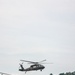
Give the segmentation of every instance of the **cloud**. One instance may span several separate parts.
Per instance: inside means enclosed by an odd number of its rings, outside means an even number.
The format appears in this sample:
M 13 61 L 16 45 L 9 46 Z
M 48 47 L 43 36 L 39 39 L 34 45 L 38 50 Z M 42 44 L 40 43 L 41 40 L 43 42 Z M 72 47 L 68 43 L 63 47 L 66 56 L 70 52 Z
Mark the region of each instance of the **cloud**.
M 18 0 L 14 1 L 16 0 L 11 1 L 13 0 L 9 0 L 7 1 L 4 0 L 0 2 L 1 4 L 0 10 L 1 10 L 0 14 L 2 14 L 0 16 L 25 16 L 26 18 L 31 16 L 35 17 L 36 15 L 38 18 L 38 14 L 39 16 L 46 15 L 46 13 L 49 13 L 47 12 L 52 13 L 56 13 L 54 12 L 59 13 L 68 13 L 72 12 L 70 13 L 75 12 L 74 10 L 75 4 L 74 6 L 75 1 L 73 0 L 72 1 L 68 0 L 64 1 L 66 0 L 40 0 L 42 1 L 38 0 L 39 1 L 35 0 L 37 1 L 33 0 L 32 1 L 30 0 L 26 1 L 22 0 L 23 1 Z

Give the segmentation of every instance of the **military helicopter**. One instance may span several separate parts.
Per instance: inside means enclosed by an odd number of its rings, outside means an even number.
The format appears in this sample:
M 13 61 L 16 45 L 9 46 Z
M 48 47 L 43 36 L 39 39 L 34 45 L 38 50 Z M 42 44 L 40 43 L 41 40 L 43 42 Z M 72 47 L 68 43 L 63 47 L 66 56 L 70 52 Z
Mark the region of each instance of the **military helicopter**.
M 43 60 L 39 62 L 27 61 L 27 60 L 19 60 L 22 61 L 22 64 L 20 64 L 20 68 L 19 71 L 22 71 L 26 73 L 27 71 L 36 71 L 39 70 L 42 71 L 46 67 L 40 64 L 46 64 L 46 63 L 41 63 L 47 60 Z M 25 69 L 23 66 L 23 62 L 28 62 L 28 64 L 32 64 L 32 65 L 30 65 L 30 67 Z M 48 64 L 48 63 L 47 64 Z

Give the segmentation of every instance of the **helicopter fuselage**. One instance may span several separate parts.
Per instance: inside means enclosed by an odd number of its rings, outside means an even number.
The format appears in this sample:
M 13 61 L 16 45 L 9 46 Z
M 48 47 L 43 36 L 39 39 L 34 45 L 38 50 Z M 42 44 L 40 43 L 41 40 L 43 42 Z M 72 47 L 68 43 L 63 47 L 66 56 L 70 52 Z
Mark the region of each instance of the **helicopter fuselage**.
M 37 64 L 39 65 L 32 65 L 28 68 L 24 69 L 22 65 L 20 65 L 21 67 L 22 68 L 18 70 L 20 71 L 34 71 L 35 69 L 35 71 L 39 70 L 42 71 L 45 67 L 43 65 Z

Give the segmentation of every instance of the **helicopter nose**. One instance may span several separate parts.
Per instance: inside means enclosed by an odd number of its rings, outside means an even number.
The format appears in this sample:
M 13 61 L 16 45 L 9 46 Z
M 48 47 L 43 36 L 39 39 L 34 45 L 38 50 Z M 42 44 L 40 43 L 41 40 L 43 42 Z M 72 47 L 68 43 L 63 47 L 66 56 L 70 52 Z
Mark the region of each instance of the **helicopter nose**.
M 45 68 L 43 65 L 43 70 Z

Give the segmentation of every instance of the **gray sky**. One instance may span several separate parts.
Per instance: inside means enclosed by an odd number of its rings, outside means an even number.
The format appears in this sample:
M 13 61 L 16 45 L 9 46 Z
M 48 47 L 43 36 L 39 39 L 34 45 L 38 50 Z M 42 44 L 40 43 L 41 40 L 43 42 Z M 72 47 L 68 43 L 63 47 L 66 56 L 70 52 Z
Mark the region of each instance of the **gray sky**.
M 34 72 L 28 72 L 27 75 L 39 75 L 37 74 L 44 75 L 49 75 L 50 73 L 57 74 L 64 72 L 75 71 L 75 0 L 0 0 L 0 71 L 9 73 L 14 74 L 20 74 L 24 75 L 24 73 L 18 71 L 20 61 L 18 60 L 22 59 L 34 61 L 40 61 L 44 59 L 47 59 L 46 63 L 47 62 L 53 62 L 53 64 L 51 65 L 45 65 L 46 68 L 41 72 L 40 71 Z M 29 65 L 24 64 L 25 66 L 25 67 Z

